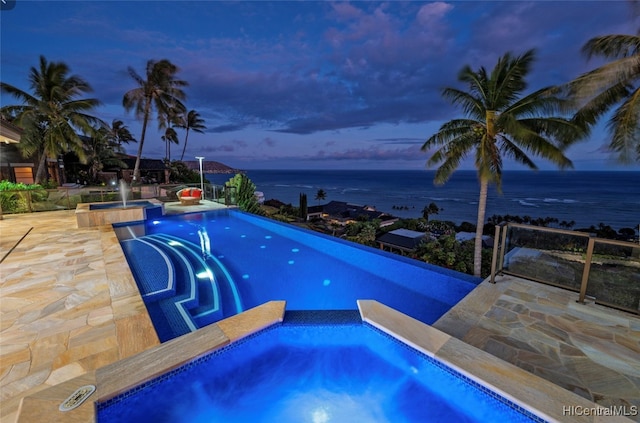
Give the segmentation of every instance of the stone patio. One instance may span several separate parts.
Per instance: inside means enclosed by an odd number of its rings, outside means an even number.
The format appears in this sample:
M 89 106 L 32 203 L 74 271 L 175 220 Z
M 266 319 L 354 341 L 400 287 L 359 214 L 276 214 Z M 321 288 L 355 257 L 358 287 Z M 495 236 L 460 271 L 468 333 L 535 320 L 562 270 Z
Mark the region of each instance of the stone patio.
M 635 315 L 591 303 L 583 304 L 577 303 L 578 294 L 570 291 L 509 276 L 498 277 L 495 285 L 486 281 L 436 322 L 435 327 L 461 340 L 605 407 L 620 406 L 640 408 L 640 317 Z M 636 421 L 640 421 L 639 416 L 635 416 Z
M 109 226 L 77 230 L 74 210 L 5 216 L 0 225 L 0 291 L 0 422 L 15 423 L 21 400 L 45 389 L 83 375 L 89 376 L 97 369 L 154 347 L 159 344 L 116 237 Z M 640 317 L 592 304 L 577 304 L 575 293 L 516 278 L 501 277 L 495 285 L 484 282 L 433 326 L 448 334 L 601 405 L 640 405 Z M 173 212 L 191 211 L 181 208 Z

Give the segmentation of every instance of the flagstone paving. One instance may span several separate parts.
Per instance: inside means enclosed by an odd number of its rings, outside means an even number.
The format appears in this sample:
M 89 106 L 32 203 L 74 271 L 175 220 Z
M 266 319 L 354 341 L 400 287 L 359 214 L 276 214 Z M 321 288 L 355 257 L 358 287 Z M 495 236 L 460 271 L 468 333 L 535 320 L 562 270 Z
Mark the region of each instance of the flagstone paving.
M 15 423 L 22 398 L 85 374 L 158 345 L 158 341 L 119 244 L 110 226 L 85 229 L 77 229 L 74 210 L 5 216 L 0 222 L 0 259 L 9 253 L 0 266 L 0 422 Z M 602 405 L 640 405 L 640 317 L 592 304 L 583 305 L 575 303 L 578 294 L 515 278 L 503 277 L 494 285 L 484 282 L 434 325 L 438 329 Z M 186 210 L 169 206 L 169 213 Z
M 436 322 L 435 327 L 463 341 L 605 407 L 625 407 L 629 410 L 640 409 L 640 316 L 604 307 L 593 303 L 581 304 L 576 302 L 579 294 L 569 291 L 508 276 L 498 277 L 495 285 L 486 281 Z M 635 419 L 640 422 L 640 417 L 636 414 Z

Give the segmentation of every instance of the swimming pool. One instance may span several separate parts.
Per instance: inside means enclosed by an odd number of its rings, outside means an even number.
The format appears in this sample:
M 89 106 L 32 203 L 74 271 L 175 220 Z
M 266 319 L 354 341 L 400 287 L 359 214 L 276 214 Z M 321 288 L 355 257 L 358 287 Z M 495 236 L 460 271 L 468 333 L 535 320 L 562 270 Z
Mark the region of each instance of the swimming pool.
M 115 225 L 115 229 L 160 339 L 165 341 L 271 300 L 287 300 L 287 310 L 354 310 L 358 299 L 375 299 L 425 323 L 431 324 L 477 286 L 481 279 L 356 244 L 234 210 L 169 216 L 132 224 Z
M 473 382 L 437 360 L 430 358 L 360 320 L 356 311 L 325 313 L 287 312 L 283 323 L 271 327 L 205 356 L 107 401 L 97 404 L 98 423 L 151 421 L 156 422 L 245 422 L 320 423 L 353 421 L 358 423 L 451 422 L 532 422 L 540 419 L 500 396 Z

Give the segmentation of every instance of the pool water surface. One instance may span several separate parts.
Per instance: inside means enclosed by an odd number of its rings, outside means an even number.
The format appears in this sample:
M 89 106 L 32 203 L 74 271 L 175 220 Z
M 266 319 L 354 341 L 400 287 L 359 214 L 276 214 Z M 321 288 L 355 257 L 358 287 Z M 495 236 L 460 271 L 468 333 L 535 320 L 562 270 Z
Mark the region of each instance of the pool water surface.
M 323 323 L 289 321 L 285 316 L 285 322 L 254 334 L 97 406 L 99 423 L 152 421 L 160 423 L 237 422 L 321 423 L 354 421 L 359 423 L 498 422 L 528 422 L 540 420 L 512 403 L 469 380 L 437 361 L 424 355 L 367 324 L 359 322 Z
M 480 279 L 392 254 L 241 212 L 224 210 L 220 211 L 172 216 L 130 224 L 117 225 L 115 229 L 160 338 L 164 341 L 272 300 L 287 300 L 287 310 L 336 310 L 357 309 L 357 299 L 374 299 L 428 324 L 433 323 L 478 285 Z

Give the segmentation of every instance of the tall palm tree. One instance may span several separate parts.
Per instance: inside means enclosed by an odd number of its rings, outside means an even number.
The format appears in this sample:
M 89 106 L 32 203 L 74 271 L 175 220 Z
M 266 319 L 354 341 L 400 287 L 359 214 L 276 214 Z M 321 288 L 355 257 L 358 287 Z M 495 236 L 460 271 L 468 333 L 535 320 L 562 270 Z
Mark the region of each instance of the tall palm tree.
M 186 130 L 185 138 L 182 152 L 180 160 L 181 161 L 183 160 L 186 149 L 189 132 L 191 130 L 198 133 L 203 133 L 206 128 L 204 119 L 202 119 L 199 113 L 194 110 L 190 110 L 186 115 L 182 117 L 182 122 L 177 126 Z
M 168 164 L 171 162 L 170 151 L 170 144 L 173 143 L 178 144 L 179 142 L 177 133 L 173 127 L 167 127 L 164 134 L 161 138 L 165 143 L 165 147 L 166 151 L 165 160 Z
M 21 100 L 22 104 L 2 107 L 2 113 L 13 117 L 13 123 L 25 129 L 19 145 L 25 155 L 38 157 L 38 166 L 35 179 L 38 184 L 46 179 L 46 158 L 56 159 L 59 155 L 68 151 L 74 152 L 80 160 L 86 162 L 86 158 L 82 140 L 77 131 L 92 133 L 92 125 L 103 122 L 89 114 L 101 103 L 96 99 L 78 98 L 83 94 L 92 91 L 91 86 L 78 75 L 69 75 L 70 68 L 62 62 L 48 62 L 44 56 L 40 56 L 39 67 L 30 67 L 29 79 L 31 94 L 7 83 L 0 82 L 0 90 Z
M 582 51 L 589 59 L 596 55 L 612 61 L 580 76 L 570 83 L 571 92 L 581 107 L 576 115 L 576 119 L 590 125 L 595 124 L 606 112 L 613 111 L 612 115 L 608 122 L 607 127 L 611 135 L 609 149 L 617 153 L 619 160 L 624 163 L 640 162 L 640 35 L 629 35 L 619 34 L 595 37 L 591 39 L 582 47 Z
M 182 122 L 182 117 L 184 114 L 185 110 L 182 104 L 171 104 L 165 112 L 159 115 L 159 128 L 165 130 L 164 134 L 161 138 L 165 144 L 165 160 L 169 165 L 171 161 L 171 152 L 170 147 L 171 143 L 179 144 L 178 135 L 174 128 L 179 127 Z
M 188 85 L 186 81 L 180 80 L 175 77 L 180 69 L 165 58 L 159 61 L 151 60 L 147 62 L 145 75 L 146 79 L 139 75 L 133 68 L 129 67 L 128 72 L 139 86 L 127 92 L 123 98 L 123 105 L 127 111 L 134 109 L 137 118 L 143 121 L 141 136 L 139 142 L 133 176 L 135 181 L 140 180 L 140 162 L 146 133 L 147 125 L 153 109 L 157 111 L 158 121 L 162 121 L 162 115 L 166 113 L 168 109 L 177 105 L 184 107 L 181 101 L 187 97 L 181 88 Z
M 529 155 L 542 157 L 558 165 L 561 169 L 572 167 L 572 163 L 563 153 L 564 148 L 585 134 L 585 130 L 574 122 L 555 114 L 565 111 L 566 103 L 555 95 L 557 90 L 551 87 L 543 88 L 525 96 L 521 96 L 527 85 L 525 79 L 530 70 L 535 54 L 532 49 L 520 56 L 515 57 L 508 53 L 501 57 L 490 73 L 483 67 L 474 72 L 468 65 L 463 67 L 458 76 L 458 80 L 468 85 L 469 92 L 453 88 L 445 88 L 442 93 L 443 97 L 463 109 L 466 118 L 452 120 L 442 125 L 438 132 L 430 137 L 422 146 L 423 152 L 436 148 L 427 162 L 428 166 L 438 165 L 434 180 L 435 184 L 444 184 L 464 159 L 472 152 L 475 157 L 475 165 L 480 185 L 474 259 L 474 275 L 481 276 L 481 252 L 488 186 L 494 183 L 500 190 L 504 156 L 533 169 L 537 168 Z

